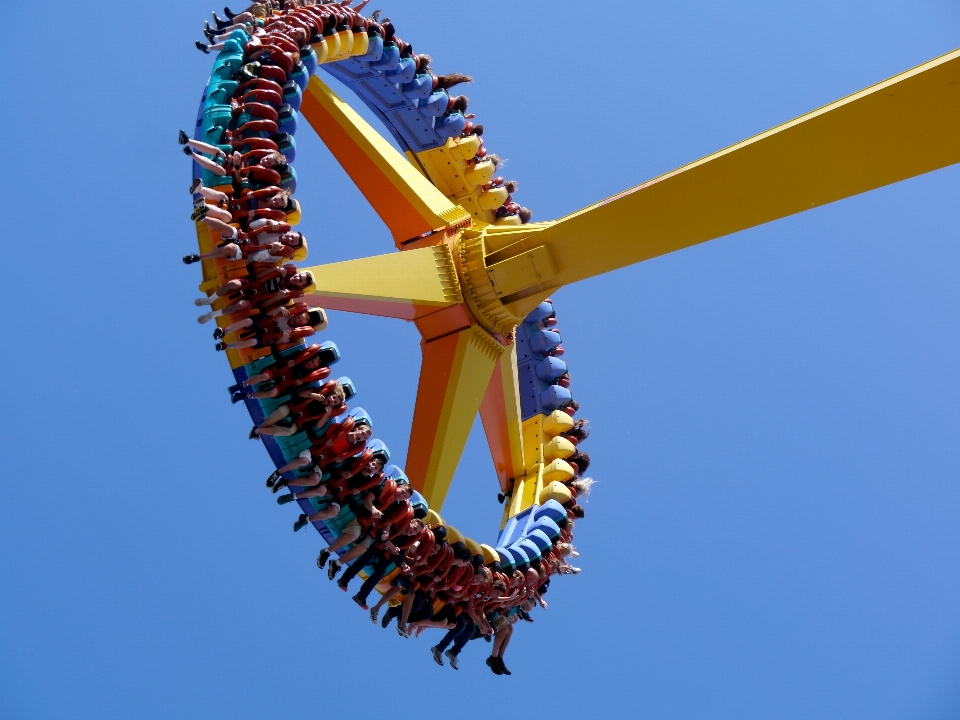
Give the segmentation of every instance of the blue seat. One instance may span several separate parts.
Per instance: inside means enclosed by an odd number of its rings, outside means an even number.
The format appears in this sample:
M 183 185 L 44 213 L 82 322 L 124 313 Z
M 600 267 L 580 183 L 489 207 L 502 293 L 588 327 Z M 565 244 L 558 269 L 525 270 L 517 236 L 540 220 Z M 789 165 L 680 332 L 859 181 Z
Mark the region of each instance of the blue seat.
M 344 376 L 337 379 L 338 382 L 343 386 L 345 395 L 345 400 L 348 400 L 355 396 L 356 392 L 355 385 L 349 377 Z
M 369 35 L 368 51 L 363 55 L 356 59 L 372 63 L 378 61 L 381 59 L 384 50 L 383 39 L 380 35 Z
M 558 358 L 552 357 L 545 358 L 536 365 L 536 374 L 538 378 L 546 382 L 551 382 L 561 375 L 568 371 L 568 367 L 566 363 Z
M 318 65 L 318 59 L 315 51 L 309 45 L 300 49 L 300 60 L 309 75 L 311 76 L 316 73 Z
M 299 111 L 302 103 L 302 92 L 299 85 L 294 80 L 288 80 L 282 85 L 283 95 L 283 103 L 291 106 L 294 110 Z
M 385 475 L 389 478 L 394 480 L 399 485 L 404 484 L 409 485 L 409 480 L 402 469 L 395 465 L 388 465 L 384 470 Z
M 293 163 L 296 157 L 296 144 L 294 136 L 288 133 L 278 133 L 270 137 L 278 146 L 278 151 L 285 155 L 287 163 Z
M 542 407 L 550 412 L 558 409 L 564 405 L 572 399 L 572 394 L 570 390 L 558 385 L 552 385 L 540 393 L 540 402 Z
M 436 121 L 434 127 L 438 135 L 442 138 L 452 138 L 459 137 L 462 133 L 466 122 L 463 113 L 455 112 L 448 115 L 445 115 Z
M 399 62 L 398 67 L 392 70 L 385 71 L 384 76 L 390 82 L 396 84 L 406 84 L 412 82 L 416 74 L 417 62 L 411 57 L 404 57 Z
M 529 339 L 529 344 L 532 351 L 539 353 L 546 353 L 552 350 L 556 347 L 561 344 L 561 337 L 559 333 L 551 330 L 541 330 L 531 335 Z
M 439 90 L 431 93 L 425 101 L 421 101 L 418 108 L 424 116 L 440 118 L 446 111 L 449 103 L 449 94 L 444 90 Z
M 526 537 L 531 542 L 536 545 L 542 555 L 549 552 L 553 544 L 552 540 L 543 531 L 536 529 L 529 531 Z
M 560 536 L 560 527 L 550 518 L 545 516 L 536 520 L 529 526 L 528 531 L 531 535 L 535 532 L 539 532 L 543 534 L 552 542 L 558 540 Z
M 567 518 L 567 512 L 560 503 L 555 500 L 549 500 L 535 511 L 534 520 L 538 521 L 545 517 L 558 524 L 562 520 Z
M 544 302 L 539 305 L 525 318 L 525 322 L 536 323 L 540 322 L 554 314 L 554 309 L 551 303 Z
M 296 132 L 298 124 L 298 114 L 289 104 L 283 104 L 277 108 L 278 116 L 278 121 L 279 132 L 294 135 Z
M 511 550 L 501 547 L 494 548 L 500 557 L 500 563 L 501 571 L 509 575 L 516 566 L 519 556 L 515 556 Z M 525 556 L 522 560 L 525 561 Z
M 307 72 L 306 68 L 301 61 L 294 68 L 290 75 L 290 79 L 294 80 L 300 87 L 301 91 L 305 91 L 308 83 L 310 74 Z
M 414 77 L 413 81 L 405 84 L 400 88 L 405 96 L 412 99 L 425 100 L 431 95 L 433 89 L 432 84 L 432 77 L 428 74 L 419 74 Z
M 527 555 L 531 563 L 535 560 L 541 558 L 541 551 L 537 543 L 534 543 L 530 538 L 524 538 L 517 543 L 517 546 L 523 548 Z
M 523 547 L 522 542 L 517 542 L 507 548 L 515 560 L 516 569 L 524 571 L 530 567 L 530 557 L 527 550 Z
M 399 48 L 395 45 L 389 45 L 384 47 L 380 59 L 370 63 L 370 67 L 375 70 L 382 72 L 388 72 L 397 68 L 400 62 L 400 53 Z

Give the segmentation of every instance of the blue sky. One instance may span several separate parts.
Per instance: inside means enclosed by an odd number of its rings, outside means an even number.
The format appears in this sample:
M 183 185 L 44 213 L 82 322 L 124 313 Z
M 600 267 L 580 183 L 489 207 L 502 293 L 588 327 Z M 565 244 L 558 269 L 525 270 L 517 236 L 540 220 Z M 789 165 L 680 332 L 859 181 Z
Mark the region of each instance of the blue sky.
M 564 289 L 555 298 L 577 398 L 595 430 L 587 445 L 599 483 L 576 534 L 583 574 L 555 582 L 535 623 L 518 628 L 506 657 L 514 676 L 495 678 L 483 664 L 485 642 L 467 646 L 458 673 L 432 664 L 428 638 L 406 641 L 375 628 L 312 564 L 321 542 L 315 534 L 290 532 L 295 510 L 277 507 L 262 486 L 270 460 L 246 435 L 250 422 L 226 398 L 229 370 L 193 317 L 198 272 L 178 259 L 192 247 L 187 164 L 174 142 L 177 129 L 191 126 L 210 61 L 191 48 L 210 6 L 182 0 L 136 6 L 111 0 L 96 5 L 19 3 L 6 8 L 3 129 L 10 166 L 0 177 L 4 198 L 29 205 L 6 221 L 6 279 L 0 288 L 7 328 L 0 392 L 0 718 L 237 718 L 377 714 L 406 706 L 468 718 L 562 713 L 567 718 L 955 718 L 960 716 L 960 283 L 960 167 L 935 173 Z M 472 73 L 471 103 L 537 220 L 561 216 L 960 46 L 960 7 L 945 0 L 789 3 L 607 0 L 598 23 L 577 24 L 582 3 L 479 3 L 454 16 L 450 2 L 382 2 L 404 38 L 434 57 L 437 70 Z M 379 436 L 403 459 L 420 363 L 417 331 L 402 322 L 333 314 L 330 331 Z M 390 251 L 390 236 L 309 128 L 298 134 L 299 193 L 314 264 Z M 443 515 L 480 541 L 494 538 L 499 515 L 494 478 L 478 423 Z

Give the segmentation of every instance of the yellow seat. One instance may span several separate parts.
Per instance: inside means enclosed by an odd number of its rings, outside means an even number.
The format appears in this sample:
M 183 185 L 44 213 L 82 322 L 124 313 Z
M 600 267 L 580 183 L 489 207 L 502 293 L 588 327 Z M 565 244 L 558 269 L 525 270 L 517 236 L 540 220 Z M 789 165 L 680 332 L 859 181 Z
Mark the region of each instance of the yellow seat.
M 507 188 L 496 188 L 480 193 L 477 199 L 478 203 L 483 210 L 495 210 L 501 206 L 507 199 L 509 195 Z
M 342 58 L 351 54 L 353 48 L 354 40 L 352 31 L 348 28 L 337 33 L 339 40 L 339 44 L 338 57 Z
M 542 425 L 544 431 L 548 436 L 553 437 L 567 432 L 574 427 L 574 419 L 568 414 L 560 410 L 556 410 L 549 415 L 545 416 Z
M 423 521 L 426 527 L 432 529 L 439 526 L 444 525 L 444 523 L 440 515 L 435 510 L 429 509 Z
M 563 482 L 574 477 L 574 472 L 572 467 L 563 459 L 558 458 L 543 467 L 543 482 L 549 482 L 558 481 Z
M 355 57 L 365 55 L 369 49 L 369 37 L 366 32 L 353 33 L 353 46 L 350 54 Z
M 327 62 L 329 58 L 329 48 L 328 43 L 324 40 L 311 44 L 311 47 L 314 51 L 317 57 L 317 61 L 318 65 Z
M 539 497 L 539 504 L 542 505 L 550 500 L 555 500 L 561 504 L 571 501 L 572 496 L 569 488 L 561 482 L 555 481 L 542 488 Z
M 484 565 L 487 565 L 496 562 L 500 562 L 500 558 L 497 552 L 489 545 L 481 544 L 480 548 L 482 552 Z
M 561 436 L 556 436 L 543 446 L 544 459 L 551 461 L 558 458 L 564 459 L 569 457 L 575 453 L 576 449 L 572 442 Z
M 483 554 L 481 545 L 474 540 L 470 538 L 464 538 L 464 542 L 470 553 L 474 556 Z
M 457 140 L 451 140 L 450 155 L 455 158 L 464 161 L 469 160 L 475 156 L 480 147 L 481 139 L 476 135 L 471 135 L 467 137 Z
M 516 215 L 510 215 L 505 217 L 497 219 L 493 224 L 500 226 L 516 225 L 517 226 L 522 225 L 520 218 Z
M 493 177 L 496 167 L 492 161 L 483 161 L 476 164 L 464 173 L 464 178 L 468 184 L 476 187 L 487 184 Z
M 465 538 L 461 533 L 452 526 L 447 525 L 446 528 L 447 533 L 446 540 L 449 544 L 451 544 L 459 542 L 463 542 Z

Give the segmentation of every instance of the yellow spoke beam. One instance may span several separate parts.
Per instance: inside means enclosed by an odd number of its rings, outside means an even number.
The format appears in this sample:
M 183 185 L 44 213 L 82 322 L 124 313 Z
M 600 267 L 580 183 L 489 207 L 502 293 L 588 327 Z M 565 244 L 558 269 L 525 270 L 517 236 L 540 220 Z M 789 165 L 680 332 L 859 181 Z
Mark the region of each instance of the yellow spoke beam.
M 435 311 L 463 302 L 453 260 L 448 244 L 442 244 L 437 246 L 306 268 L 313 274 L 316 288 L 306 299 L 324 308 L 408 320 L 413 320 Z
M 461 227 L 471 222 L 471 215 L 449 200 L 416 170 L 404 157 L 315 75 L 310 80 L 301 105 L 301 112 L 330 150 L 392 233 L 397 247 L 426 233 L 441 229 Z
M 516 345 L 512 346 L 503 352 L 494 370 L 480 408 L 481 419 L 501 489 L 506 491 L 510 480 L 524 475 L 524 450 L 519 392 L 519 383 L 516 353 Z
M 406 471 L 414 488 L 421 491 L 432 509 L 439 511 L 442 507 L 464 448 L 492 375 L 504 348 L 479 327 L 472 326 L 464 330 L 422 344 L 423 359 L 406 465 Z
M 565 285 L 823 205 L 960 162 L 960 54 L 958 50 L 554 222 L 520 228 L 487 228 L 488 266 L 492 282 L 505 290 L 500 294 L 504 303 Z M 530 302 L 514 306 L 521 313 Z

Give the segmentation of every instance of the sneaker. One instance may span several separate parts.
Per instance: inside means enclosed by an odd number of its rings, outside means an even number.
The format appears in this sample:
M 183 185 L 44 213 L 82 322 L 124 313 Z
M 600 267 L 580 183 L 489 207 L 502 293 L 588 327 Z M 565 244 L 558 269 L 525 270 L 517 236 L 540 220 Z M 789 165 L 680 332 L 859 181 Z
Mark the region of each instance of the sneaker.
M 301 514 L 296 522 L 294 523 L 293 528 L 294 532 L 297 532 L 303 528 L 308 524 L 308 519 L 305 514 Z
M 438 665 L 443 666 L 443 657 L 441 649 L 436 646 L 430 648 L 434 660 Z
M 274 471 L 267 479 L 265 483 L 267 488 L 273 488 L 277 480 L 279 479 L 280 475 L 279 471 Z
M 322 570 L 326 564 L 331 552 L 327 549 L 320 550 L 317 560 L 317 564 L 318 568 Z
M 190 194 L 196 194 L 202 186 L 202 182 L 201 178 L 195 178 L 191 184 L 189 190 Z
M 498 675 L 502 675 L 503 673 L 500 669 L 498 662 L 497 663 L 498 658 L 491 656 L 486 659 L 486 665 L 491 669 L 493 673 Z
M 283 505 L 287 504 L 295 499 L 293 494 L 285 494 L 277 498 L 277 502 L 279 505 Z
M 206 217 L 208 211 L 207 206 L 204 204 L 195 207 L 191 214 L 191 221 L 197 221 L 201 220 Z
M 209 312 L 202 315 L 197 318 L 197 322 L 200 324 L 205 324 L 216 317 L 215 312 Z
M 364 600 L 358 593 L 352 597 L 353 601 L 362 609 L 365 610 L 369 609 Z M 375 614 L 371 614 L 371 617 L 375 623 Z M 348 589 L 344 586 L 340 587 L 345 591 Z
M 257 426 L 254 426 L 248 435 L 248 439 L 254 440 L 259 439 L 259 435 L 257 432 Z
M 409 631 L 405 627 L 398 625 L 397 632 L 399 636 L 408 639 L 410 636 Z
M 445 657 L 449 660 L 450 665 L 454 670 L 458 670 L 458 656 L 451 650 L 449 650 L 444 653 Z
M 202 260 L 198 254 L 190 254 L 186 255 L 182 258 L 183 263 L 187 265 L 196 263 Z
M 329 580 L 333 580 L 339 572 L 342 567 L 341 563 L 334 559 L 330 561 L 327 567 L 327 575 Z
M 221 352 L 225 351 L 225 344 L 219 342 L 215 344 L 215 349 L 217 352 Z
M 369 613 L 372 624 L 377 624 L 379 609 L 375 607 L 370 609 Z
M 534 620 L 530 615 L 529 613 L 525 612 L 521 613 L 521 617 L 524 621 L 532 623 L 534 622 Z
M 227 17 L 228 18 L 232 20 L 235 17 L 237 13 L 232 12 L 229 8 L 225 6 L 224 9 L 224 13 Z
M 183 153 L 188 156 L 191 157 L 194 155 L 193 150 L 188 146 L 184 146 L 182 149 Z
M 178 136 L 178 144 L 183 145 L 187 145 L 189 138 L 185 132 L 181 129 Z M 191 185 L 191 194 L 195 193 L 194 187 L 195 186 Z M 194 184 L 199 184 L 199 179 L 194 180 Z
M 212 335 L 214 339 L 219 340 L 223 338 L 225 333 L 222 328 L 218 327 L 214 330 Z
M 199 42 L 201 41 L 196 41 L 195 44 L 196 48 L 208 55 L 210 51 L 209 48 L 206 44 Z
M 502 658 L 497 658 L 498 664 L 501 674 L 508 675 L 512 675 L 508 668 L 506 667 Z
M 233 405 L 241 401 L 246 399 L 246 395 L 242 392 L 236 392 L 231 397 L 231 401 Z

